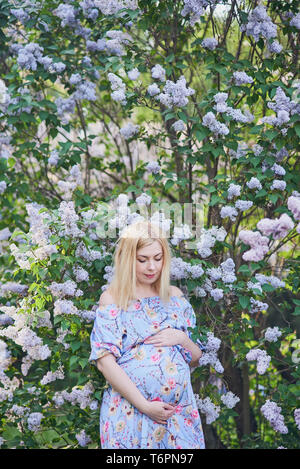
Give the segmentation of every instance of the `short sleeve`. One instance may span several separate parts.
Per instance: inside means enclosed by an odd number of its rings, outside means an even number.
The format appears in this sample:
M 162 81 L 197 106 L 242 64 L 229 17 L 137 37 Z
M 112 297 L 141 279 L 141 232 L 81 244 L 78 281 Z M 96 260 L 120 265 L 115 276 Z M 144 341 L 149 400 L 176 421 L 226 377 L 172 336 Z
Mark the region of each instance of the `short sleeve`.
M 122 328 L 120 310 L 115 304 L 110 304 L 108 305 L 102 305 L 97 308 L 93 328 L 90 336 L 91 352 L 89 358 L 89 362 L 94 365 L 96 365 L 96 361 L 111 352 L 117 359 L 121 357 L 122 353 Z

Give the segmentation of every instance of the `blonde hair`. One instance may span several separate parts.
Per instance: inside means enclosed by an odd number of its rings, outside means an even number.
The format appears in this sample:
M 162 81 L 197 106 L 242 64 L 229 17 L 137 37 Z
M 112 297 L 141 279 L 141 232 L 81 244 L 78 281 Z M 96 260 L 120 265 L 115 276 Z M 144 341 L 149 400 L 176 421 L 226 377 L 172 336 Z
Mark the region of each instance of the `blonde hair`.
M 114 276 L 108 288 L 109 293 L 112 295 L 117 306 L 127 311 L 130 301 L 136 298 L 136 254 L 139 249 L 150 245 L 157 241 L 160 243 L 163 251 L 163 264 L 160 276 L 154 284 L 154 288 L 158 291 L 157 296 L 160 296 L 163 302 L 169 302 L 170 298 L 170 275 L 171 251 L 167 239 L 163 230 L 156 224 L 149 221 L 138 221 L 126 227 L 122 232 L 117 242 L 117 245 L 113 256 L 114 270 Z

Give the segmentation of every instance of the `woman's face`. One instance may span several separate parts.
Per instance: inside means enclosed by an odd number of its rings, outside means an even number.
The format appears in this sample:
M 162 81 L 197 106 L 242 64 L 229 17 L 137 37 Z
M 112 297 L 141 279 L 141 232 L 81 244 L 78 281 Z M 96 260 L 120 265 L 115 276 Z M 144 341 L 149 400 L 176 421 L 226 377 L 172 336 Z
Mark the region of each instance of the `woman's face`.
M 163 250 L 161 245 L 158 241 L 154 241 L 151 245 L 141 248 L 137 250 L 136 263 L 136 272 L 137 282 L 145 286 L 149 286 L 158 280 L 162 270 L 163 262 Z M 148 277 L 147 274 L 153 274 L 153 277 Z

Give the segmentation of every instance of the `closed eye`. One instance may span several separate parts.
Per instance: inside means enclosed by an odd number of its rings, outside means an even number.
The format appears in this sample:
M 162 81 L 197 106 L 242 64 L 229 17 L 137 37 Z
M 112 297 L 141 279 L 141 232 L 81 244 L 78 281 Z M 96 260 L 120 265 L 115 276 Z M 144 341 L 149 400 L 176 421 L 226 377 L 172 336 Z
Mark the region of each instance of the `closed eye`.
M 139 262 L 143 263 L 147 261 L 144 260 L 139 260 Z M 159 259 L 155 259 L 156 261 L 160 261 L 163 259 L 161 258 Z

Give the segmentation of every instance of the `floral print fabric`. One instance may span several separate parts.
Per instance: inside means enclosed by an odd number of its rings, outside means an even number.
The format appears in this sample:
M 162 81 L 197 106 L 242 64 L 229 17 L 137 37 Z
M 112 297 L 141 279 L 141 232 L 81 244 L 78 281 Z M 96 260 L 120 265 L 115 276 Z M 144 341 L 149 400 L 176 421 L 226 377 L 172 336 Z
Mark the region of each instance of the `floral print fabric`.
M 91 336 L 91 351 L 89 362 L 96 365 L 96 360 L 109 353 L 114 355 L 118 364 L 127 374 L 147 400 L 157 400 L 176 404 L 176 411 L 165 425 L 157 423 L 137 409 L 118 393 L 109 383 L 103 394 L 100 416 L 100 437 L 102 449 L 138 449 L 164 448 L 175 449 L 205 449 L 205 444 L 201 422 L 191 384 L 190 369 L 191 353 L 180 345 L 159 347 L 144 343 L 145 339 L 168 327 L 183 330 L 191 339 L 191 333 L 186 328 L 196 326 L 196 318 L 192 306 L 185 297 L 172 296 L 168 304 L 163 303 L 159 296 L 144 298 L 132 302 L 126 312 L 113 304 L 98 307 Z

